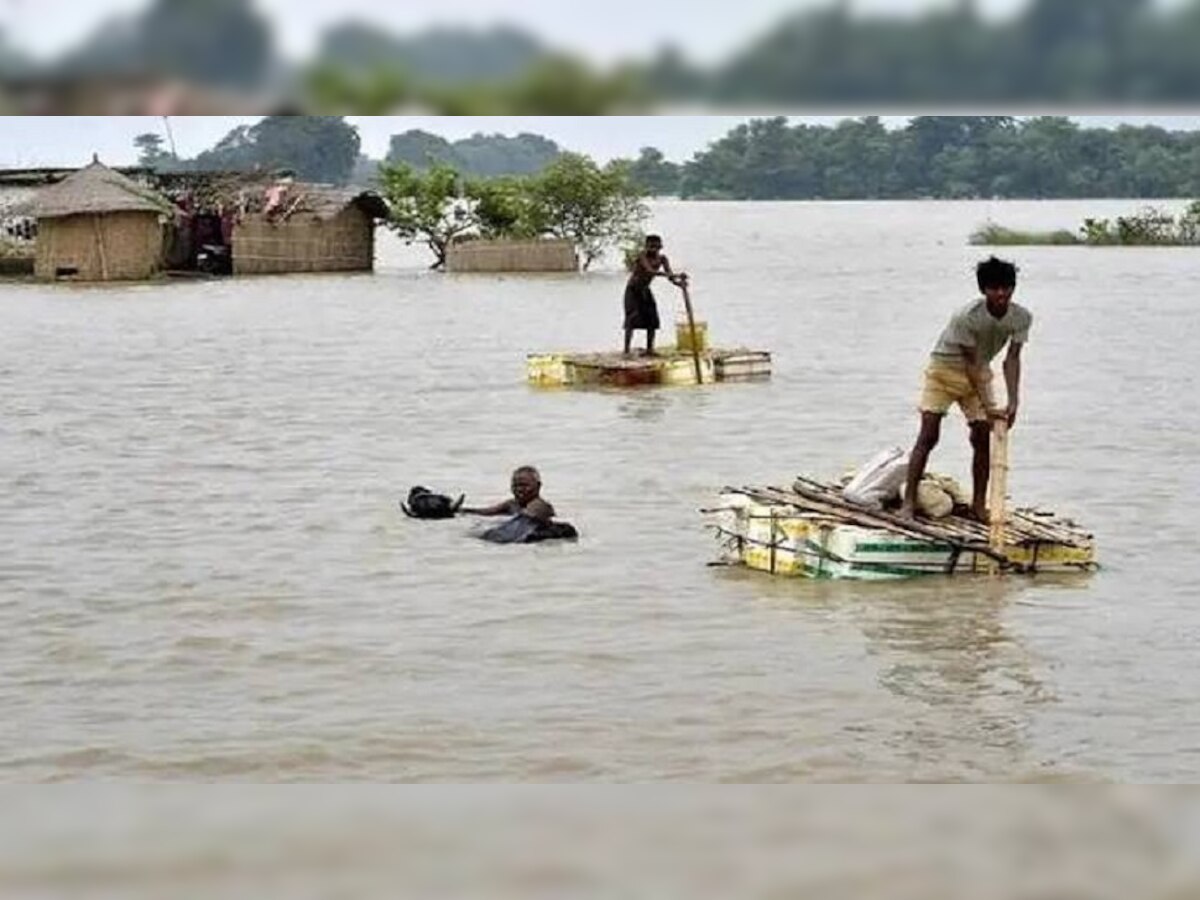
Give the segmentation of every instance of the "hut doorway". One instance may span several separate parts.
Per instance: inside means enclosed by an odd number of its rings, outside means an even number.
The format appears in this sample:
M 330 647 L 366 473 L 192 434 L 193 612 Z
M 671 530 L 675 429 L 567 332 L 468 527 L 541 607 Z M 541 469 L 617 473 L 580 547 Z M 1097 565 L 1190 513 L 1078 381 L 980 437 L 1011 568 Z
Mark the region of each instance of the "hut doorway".
M 193 268 L 198 271 L 213 275 L 231 275 L 233 270 L 231 241 L 220 214 L 209 212 L 201 212 L 192 217 L 192 245 L 194 249 Z

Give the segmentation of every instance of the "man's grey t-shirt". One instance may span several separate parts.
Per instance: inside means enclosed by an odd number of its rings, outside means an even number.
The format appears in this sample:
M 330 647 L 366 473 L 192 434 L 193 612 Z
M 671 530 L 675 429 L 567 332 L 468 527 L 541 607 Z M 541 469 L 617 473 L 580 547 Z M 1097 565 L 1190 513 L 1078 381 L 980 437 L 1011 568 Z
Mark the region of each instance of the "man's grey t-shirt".
M 940 364 L 963 366 L 965 362 L 962 352 L 963 347 L 973 348 L 981 365 L 989 363 L 1011 339 L 1014 343 L 1027 344 L 1033 316 L 1026 308 L 1010 301 L 1005 317 L 997 319 L 987 310 L 986 299 L 981 298 L 958 311 L 953 317 L 940 336 L 932 353 L 932 360 Z

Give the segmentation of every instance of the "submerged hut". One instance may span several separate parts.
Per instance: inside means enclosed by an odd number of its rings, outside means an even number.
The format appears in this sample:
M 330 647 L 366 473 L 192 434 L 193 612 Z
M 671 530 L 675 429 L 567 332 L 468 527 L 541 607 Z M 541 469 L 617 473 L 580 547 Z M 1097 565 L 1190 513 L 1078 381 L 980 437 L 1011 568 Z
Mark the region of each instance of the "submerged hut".
M 91 164 L 37 193 L 24 210 L 38 222 L 34 273 L 40 279 L 68 278 L 86 281 L 133 280 L 149 278 L 163 268 L 164 225 L 173 215 L 171 204 L 162 196 L 102 164 L 94 157 Z
M 578 272 L 580 264 L 574 243 L 568 240 L 547 238 L 529 240 L 487 239 L 472 238 L 451 243 L 446 255 L 446 271 L 451 272 Z
M 258 274 L 330 271 L 371 271 L 374 264 L 374 233 L 376 222 L 389 214 L 387 204 L 377 193 L 358 189 L 306 183 L 289 183 L 270 190 L 262 211 L 247 212 L 240 217 L 232 233 L 233 274 Z

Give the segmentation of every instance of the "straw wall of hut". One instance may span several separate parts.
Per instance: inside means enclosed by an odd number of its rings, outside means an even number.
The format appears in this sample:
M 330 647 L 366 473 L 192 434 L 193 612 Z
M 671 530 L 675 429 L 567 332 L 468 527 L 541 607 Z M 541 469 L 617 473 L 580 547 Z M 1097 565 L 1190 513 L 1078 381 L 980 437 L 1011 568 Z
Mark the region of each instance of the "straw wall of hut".
M 233 269 L 235 274 L 257 274 L 328 271 L 370 271 L 374 263 L 374 232 L 376 221 L 387 216 L 387 204 L 374 192 L 320 185 L 299 183 L 288 186 L 272 210 L 244 214 L 233 229 L 232 242 Z
M 566 240 L 553 239 L 525 240 L 473 240 L 456 242 L 447 249 L 446 270 L 452 272 L 576 272 L 580 265 L 573 243 Z
M 309 215 L 297 215 L 281 221 L 273 221 L 261 214 L 252 214 L 245 217 L 234 227 L 232 240 L 234 274 L 261 274 L 328 271 L 368 271 L 373 268 L 374 252 L 374 224 L 371 217 L 355 206 L 348 206 L 331 218 L 323 219 Z
M 126 211 L 100 214 L 84 214 L 44 219 L 40 221 L 34 269 L 35 276 L 42 279 L 67 277 L 85 281 L 140 280 L 149 278 L 161 270 L 163 254 L 163 228 L 157 213 Z

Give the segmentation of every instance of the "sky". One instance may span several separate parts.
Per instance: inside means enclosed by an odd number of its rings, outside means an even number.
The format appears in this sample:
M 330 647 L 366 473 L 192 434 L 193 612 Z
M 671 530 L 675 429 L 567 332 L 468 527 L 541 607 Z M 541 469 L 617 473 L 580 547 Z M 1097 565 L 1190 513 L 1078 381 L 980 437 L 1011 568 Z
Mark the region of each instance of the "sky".
M 600 62 L 648 55 L 668 41 L 683 48 L 690 58 L 704 63 L 720 59 L 775 23 L 783 14 L 803 7 L 828 6 L 831 0 L 740 0 L 731 8 L 685 0 L 657 0 L 652 5 L 639 0 L 606 0 L 602 3 L 567 3 L 557 0 L 392 0 L 253 0 L 258 9 L 274 22 L 278 44 L 286 57 L 297 59 L 311 52 L 323 27 L 352 18 L 376 22 L 400 33 L 410 33 L 435 24 L 486 26 L 500 22 L 521 25 L 554 46 L 573 50 Z M 45 59 L 77 44 L 110 15 L 140 12 L 149 0 L 0 0 L 0 29 L 8 32 L 14 43 Z M 853 8 L 866 12 L 911 13 L 949 4 L 950 0 L 855 0 Z M 1023 8 L 1026 0 L 977 0 L 984 14 L 1001 17 Z
M 417 127 L 454 140 L 477 132 L 513 134 L 525 131 L 546 135 L 567 149 L 586 153 L 604 162 L 614 157 L 633 157 L 642 146 L 657 146 L 671 160 L 684 161 L 751 116 L 662 115 L 593 117 L 445 117 L 427 116 L 347 117 L 360 131 L 364 152 L 376 159 L 385 156 L 390 136 Z M 137 158 L 132 143 L 134 135 L 149 131 L 165 135 L 163 120 L 157 117 L 0 117 L 0 167 L 75 166 L 86 164 L 96 152 L 104 162 L 114 165 L 132 164 Z M 179 154 L 189 158 L 208 148 L 236 125 L 252 123 L 259 117 L 171 117 L 170 124 Z M 1137 125 L 1154 124 L 1174 130 L 1200 130 L 1200 116 L 1105 116 L 1074 116 L 1083 125 L 1109 127 L 1124 122 Z M 793 122 L 832 124 L 845 116 L 789 116 Z M 905 115 L 882 116 L 888 127 L 901 127 L 907 119 Z

